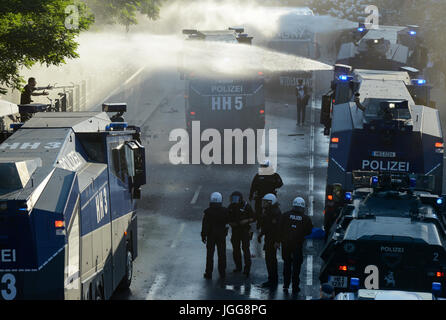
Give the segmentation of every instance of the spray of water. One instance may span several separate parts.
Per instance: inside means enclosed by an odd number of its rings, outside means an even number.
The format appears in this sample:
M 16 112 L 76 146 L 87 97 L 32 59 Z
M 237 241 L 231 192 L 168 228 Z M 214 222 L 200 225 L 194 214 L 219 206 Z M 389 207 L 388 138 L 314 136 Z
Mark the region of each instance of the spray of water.
M 122 81 L 120 71 L 145 67 L 149 70 L 177 70 L 180 55 L 186 51 L 190 54 L 186 67 L 193 69 L 210 69 L 229 74 L 240 74 L 247 70 L 270 71 L 293 70 L 330 70 L 331 66 L 312 60 L 276 52 L 263 48 L 264 43 L 282 32 L 301 32 L 303 27 L 307 31 L 323 33 L 351 27 L 355 24 L 328 17 L 303 16 L 304 11 L 293 8 L 275 8 L 262 6 L 256 0 L 249 0 L 242 2 L 231 0 L 220 1 L 216 0 L 170 1 L 162 8 L 161 17 L 158 21 L 141 20 L 140 25 L 131 28 L 130 34 L 115 26 L 101 32 L 88 32 L 79 37 L 79 59 L 67 61 L 67 64 L 60 67 L 35 66 L 30 70 L 23 70 L 22 74 L 25 78 L 31 76 L 37 77 L 39 85 L 53 84 L 66 85 L 72 82 L 76 83 L 88 78 L 93 78 L 98 91 L 112 80 Z M 181 33 L 181 29 L 226 29 L 230 26 L 243 26 L 247 32 L 255 37 L 253 46 L 244 46 L 222 43 L 214 43 L 210 46 L 199 43 L 185 45 L 184 38 Z

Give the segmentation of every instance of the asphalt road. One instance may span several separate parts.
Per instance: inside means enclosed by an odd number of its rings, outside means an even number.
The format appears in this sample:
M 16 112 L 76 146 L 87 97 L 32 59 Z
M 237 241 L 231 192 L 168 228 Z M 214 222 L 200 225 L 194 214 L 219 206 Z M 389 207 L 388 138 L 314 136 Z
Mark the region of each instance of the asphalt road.
M 200 300 L 251 299 L 310 299 L 319 295 L 319 281 L 320 259 L 318 255 L 323 244 L 317 240 L 307 241 L 305 245 L 305 258 L 301 273 L 301 292 L 298 296 L 286 295 L 282 290 L 282 258 L 278 253 L 280 280 L 277 290 L 264 289 L 259 285 L 268 279 L 262 246 L 255 241 L 251 241 L 252 266 L 250 278 L 231 272 L 234 268 L 230 236 L 227 237 L 227 276 L 224 281 L 218 280 L 218 273 L 215 267 L 213 280 L 208 281 L 203 278 L 206 251 L 200 236 L 203 211 L 208 205 L 210 194 L 215 191 L 222 192 L 226 206 L 229 196 L 234 190 L 239 190 L 247 197 L 252 179 L 257 171 L 257 165 L 172 165 L 169 160 L 169 150 L 175 142 L 169 142 L 169 133 L 174 129 L 185 127 L 184 106 L 184 84 L 175 72 L 163 73 L 150 73 L 144 70 L 128 81 L 122 89 L 108 98 L 109 102 L 127 101 L 129 108 L 126 121 L 142 125 L 143 139 L 147 149 L 148 184 L 143 188 L 138 213 L 138 256 L 134 263 L 134 275 L 130 290 L 116 293 L 112 299 Z M 267 101 L 267 128 L 278 130 L 278 171 L 284 180 L 284 187 L 280 189 L 278 196 L 282 211 L 288 210 L 295 196 L 303 196 L 307 202 L 308 212 L 316 227 L 321 227 L 328 148 L 328 138 L 323 136 L 322 129 L 318 124 L 319 112 L 314 102 L 308 110 L 306 125 L 302 128 L 296 126 L 296 111 L 294 106 L 286 106 L 284 102 Z

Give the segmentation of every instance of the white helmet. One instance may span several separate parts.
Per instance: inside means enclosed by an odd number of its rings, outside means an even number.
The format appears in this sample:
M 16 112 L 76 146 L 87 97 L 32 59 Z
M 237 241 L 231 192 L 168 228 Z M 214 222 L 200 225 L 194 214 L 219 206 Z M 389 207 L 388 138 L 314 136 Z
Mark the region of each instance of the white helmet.
M 222 195 L 218 192 L 214 192 L 213 194 L 212 192 L 210 199 L 210 203 L 220 203 L 220 205 L 223 201 L 222 200 Z
M 271 160 L 266 160 L 259 166 L 262 168 L 269 168 L 271 164 L 270 161 Z
M 306 206 L 305 200 L 303 198 L 299 197 L 298 197 L 294 199 L 293 203 L 293 207 L 301 208 L 305 208 Z
M 272 204 L 270 205 L 275 205 L 277 202 L 277 197 L 273 194 L 268 194 L 263 197 L 263 202 L 266 202 Z

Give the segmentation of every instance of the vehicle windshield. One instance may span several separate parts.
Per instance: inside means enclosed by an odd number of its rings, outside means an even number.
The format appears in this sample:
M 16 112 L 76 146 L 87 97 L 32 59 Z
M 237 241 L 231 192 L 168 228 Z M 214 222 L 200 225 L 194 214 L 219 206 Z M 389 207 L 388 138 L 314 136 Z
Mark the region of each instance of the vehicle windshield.
M 389 108 L 387 109 L 383 108 L 382 103 L 387 101 L 380 99 L 372 99 L 366 98 L 363 104 L 366 108 L 365 118 L 368 120 L 382 119 L 386 115 L 386 111 L 389 112 L 394 120 L 411 120 L 411 114 L 409 108 Z
M 390 191 L 379 191 L 372 194 L 363 202 L 359 208 L 359 215 L 387 216 L 388 217 L 410 217 L 412 213 L 416 212 L 420 204 L 415 196 L 410 195 L 406 192 Z

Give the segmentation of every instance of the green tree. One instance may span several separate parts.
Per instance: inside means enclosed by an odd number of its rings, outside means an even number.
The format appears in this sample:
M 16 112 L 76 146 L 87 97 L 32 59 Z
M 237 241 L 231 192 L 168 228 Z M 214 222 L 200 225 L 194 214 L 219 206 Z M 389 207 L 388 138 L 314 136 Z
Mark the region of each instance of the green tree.
M 0 94 L 6 92 L 5 87 L 17 89 L 24 83 L 19 73 L 21 68 L 25 67 L 29 68 L 37 63 L 49 65 L 59 65 L 65 63 L 65 60 L 79 57 L 77 52 L 78 46 L 76 38 L 81 32 L 89 29 L 94 22 L 109 24 L 121 24 L 127 27 L 137 23 L 137 14 L 143 14 L 152 19 L 158 19 L 161 3 L 165 0 L 1 0 L 0 11 Z
M 48 65 L 61 65 L 65 60 L 78 57 L 76 50 L 78 46 L 76 38 L 81 31 L 87 30 L 94 20 L 84 3 L 70 0 L 3 0 L 0 9 L 0 86 L 18 89 L 23 81 L 19 74 L 20 68 L 25 67 L 29 68 L 36 63 L 40 63 Z
M 132 25 L 137 24 L 137 13 L 141 13 L 151 19 L 155 19 L 159 18 L 160 7 L 165 0 L 84 0 L 88 6 L 94 13 L 97 23 L 102 24 L 121 24 L 127 27 L 127 29 Z

